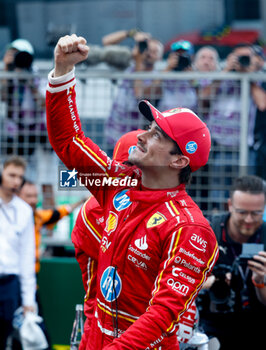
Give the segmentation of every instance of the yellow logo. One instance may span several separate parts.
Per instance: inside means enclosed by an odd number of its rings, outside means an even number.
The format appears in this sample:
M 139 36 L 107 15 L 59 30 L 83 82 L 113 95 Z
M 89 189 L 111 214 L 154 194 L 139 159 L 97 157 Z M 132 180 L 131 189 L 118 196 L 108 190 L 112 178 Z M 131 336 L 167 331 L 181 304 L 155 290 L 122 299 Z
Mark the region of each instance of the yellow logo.
M 156 213 L 150 217 L 150 218 L 147 223 L 147 228 L 149 228 L 162 224 L 165 220 L 166 222 L 166 218 L 161 214 L 157 212 L 158 213 Z
M 106 225 L 105 230 L 109 236 L 114 230 L 115 230 L 117 226 L 118 218 L 117 214 L 111 211 L 110 211 L 107 221 L 106 220 Z

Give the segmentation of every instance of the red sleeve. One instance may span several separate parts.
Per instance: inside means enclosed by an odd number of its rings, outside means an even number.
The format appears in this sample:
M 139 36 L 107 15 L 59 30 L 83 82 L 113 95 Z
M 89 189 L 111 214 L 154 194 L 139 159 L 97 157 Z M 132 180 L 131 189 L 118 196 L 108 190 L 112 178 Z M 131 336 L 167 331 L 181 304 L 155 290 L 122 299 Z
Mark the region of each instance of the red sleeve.
M 74 227 L 71 235 L 72 241 L 75 247 L 83 251 L 88 256 L 94 259 L 98 259 L 98 253 L 101 240 L 102 236 L 103 210 L 92 195 L 84 204 L 80 210 Z
M 218 257 L 218 248 L 216 240 L 213 233 L 205 228 L 190 226 L 179 228 L 179 230 L 172 234 L 164 248 L 164 253 L 162 258 L 158 275 L 156 279 L 149 306 L 146 312 L 118 338 L 104 348 L 104 350 L 123 349 L 153 349 L 162 345 L 167 338 L 166 335 L 176 334 L 179 320 L 181 316 L 194 301 L 203 284 L 210 273 Z
M 75 254 L 81 270 L 83 284 L 86 294 L 84 300 L 84 312 L 87 318 L 87 323 L 88 329 L 93 315 L 93 311 L 96 294 L 97 268 L 98 253 L 102 234 L 102 229 L 103 215 L 102 210 L 95 198 L 92 195 L 84 204 L 80 210 L 71 236 L 75 249 Z
M 61 77 L 53 78 L 53 71 L 48 75 L 49 83 L 47 88 L 46 101 L 47 128 L 50 142 L 57 155 L 69 169 L 78 171 L 78 175 L 86 174 L 86 179 L 90 179 L 91 183 L 87 181 L 86 185 L 90 191 L 94 194 L 102 208 L 107 201 L 107 196 L 111 195 L 111 191 L 103 191 L 100 184 L 103 178 L 111 179 L 120 173 L 116 161 L 112 161 L 100 148 L 84 135 L 78 113 L 76 103 L 75 82 L 74 71 L 73 71 Z

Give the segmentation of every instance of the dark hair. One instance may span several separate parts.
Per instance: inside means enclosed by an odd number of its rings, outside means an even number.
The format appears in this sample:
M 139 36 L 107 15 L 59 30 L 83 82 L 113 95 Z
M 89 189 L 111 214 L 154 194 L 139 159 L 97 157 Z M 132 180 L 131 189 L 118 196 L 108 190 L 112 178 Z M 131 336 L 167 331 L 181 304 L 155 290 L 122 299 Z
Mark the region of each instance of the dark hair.
M 6 160 L 5 161 L 3 165 L 4 170 L 7 166 L 8 166 L 12 164 L 13 165 L 18 167 L 22 167 L 25 171 L 27 165 L 25 159 L 23 157 L 17 156 L 12 156 L 10 157 Z
M 246 176 L 242 176 L 235 179 L 230 191 L 230 195 L 231 199 L 235 191 L 239 191 L 246 192 L 252 194 L 259 194 L 263 193 L 266 197 L 266 190 L 264 181 L 260 177 L 253 175 L 244 175 Z
M 253 53 L 254 53 L 254 49 L 252 45 L 252 44 L 245 42 L 241 42 L 243 43 L 239 43 L 232 48 L 232 52 L 235 52 L 233 51 L 239 48 L 250 48 Z
M 182 168 L 179 174 L 179 179 L 180 183 L 189 184 L 191 180 L 192 174 L 191 169 L 189 165 L 188 165 L 184 168 Z M 183 155 L 183 154 L 180 148 L 176 142 L 171 139 L 173 142 L 174 146 L 171 152 L 169 153 L 172 154 Z
M 29 185 L 33 186 L 34 185 L 35 187 L 35 183 L 33 181 L 26 179 L 25 179 L 23 183 L 23 187 L 25 185 Z

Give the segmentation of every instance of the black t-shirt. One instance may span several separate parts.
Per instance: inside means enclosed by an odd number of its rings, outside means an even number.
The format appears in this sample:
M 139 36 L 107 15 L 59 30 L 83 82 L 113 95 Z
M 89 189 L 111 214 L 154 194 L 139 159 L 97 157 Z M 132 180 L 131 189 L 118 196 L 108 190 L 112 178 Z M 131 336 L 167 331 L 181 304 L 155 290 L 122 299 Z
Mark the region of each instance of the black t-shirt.
M 213 296 L 211 291 L 202 291 L 202 295 L 199 295 L 197 303 L 200 313 L 200 324 L 208 336 L 214 336 L 218 338 L 221 344 L 221 350 L 232 350 L 239 349 L 243 350 L 255 348 L 260 348 L 264 341 L 265 323 L 266 307 L 258 301 L 255 288 L 251 280 L 251 271 L 245 266 L 241 266 L 239 271 L 239 266 L 237 262 L 237 257 L 242 253 L 242 245 L 233 241 L 228 234 L 227 229 L 227 225 L 229 218 L 229 214 L 217 215 L 211 218 L 211 224 L 216 236 L 220 250 L 219 257 L 214 269 L 214 274 L 216 269 L 228 267 L 232 274 L 232 286 L 225 293 L 221 293 L 221 283 L 216 290 L 218 296 L 222 296 L 227 295 L 221 304 L 217 304 L 217 299 L 213 302 L 209 296 Z M 249 243 L 264 243 L 264 249 L 266 252 L 266 224 L 264 223 L 256 233 L 250 238 Z
M 212 272 L 222 280 L 224 275 L 227 272 L 231 272 L 232 276 L 230 296 L 230 300 L 225 298 L 225 293 L 222 293 L 221 288 L 226 289 L 226 285 L 221 283 L 216 288 L 213 288 L 205 296 L 203 308 L 205 313 L 210 311 L 208 305 L 213 299 L 215 304 L 219 304 L 217 308 L 212 307 L 212 312 L 238 312 L 242 311 L 257 312 L 266 311 L 266 307 L 259 301 L 256 295 L 256 291 L 251 279 L 252 275 L 252 271 L 248 268 L 246 264 L 239 263 L 238 257 L 242 251 L 242 244 L 236 242 L 231 239 L 227 231 L 227 225 L 230 215 L 231 214 L 223 214 L 219 215 L 216 215 L 210 219 L 211 224 L 217 239 L 219 247 L 219 258 Z M 265 241 L 266 231 L 266 226 L 264 223 L 247 242 L 250 243 L 264 243 L 264 250 L 266 251 Z M 222 298 L 227 305 L 222 306 Z M 221 300 L 219 300 L 219 295 L 221 296 Z

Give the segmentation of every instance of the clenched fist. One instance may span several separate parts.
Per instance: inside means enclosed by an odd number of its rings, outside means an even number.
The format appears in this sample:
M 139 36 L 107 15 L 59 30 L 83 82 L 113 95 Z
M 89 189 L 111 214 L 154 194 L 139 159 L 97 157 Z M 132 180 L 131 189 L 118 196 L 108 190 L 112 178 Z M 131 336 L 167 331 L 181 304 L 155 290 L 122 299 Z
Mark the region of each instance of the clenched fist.
M 76 64 L 86 59 L 88 55 L 89 48 L 86 44 L 86 39 L 82 37 L 78 37 L 77 35 L 73 34 L 71 36 L 67 35 L 60 38 L 56 46 L 54 51 L 55 67 L 54 76 L 57 77 L 61 76 L 69 72 L 73 69 Z

